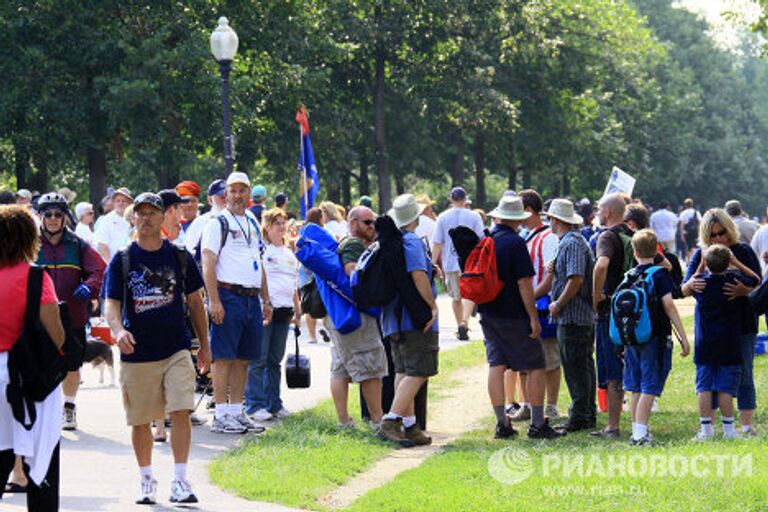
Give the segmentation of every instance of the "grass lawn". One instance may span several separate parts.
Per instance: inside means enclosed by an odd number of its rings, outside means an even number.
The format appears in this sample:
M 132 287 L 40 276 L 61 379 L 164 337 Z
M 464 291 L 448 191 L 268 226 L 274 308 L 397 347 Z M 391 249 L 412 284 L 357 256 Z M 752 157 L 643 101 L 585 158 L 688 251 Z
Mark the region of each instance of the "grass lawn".
M 367 468 L 377 460 L 393 451 L 390 445 L 374 438 L 370 428 L 360 425 L 355 429 L 339 431 L 336 427 L 336 417 L 332 402 L 329 398 L 311 409 L 298 413 L 284 421 L 280 428 L 272 429 L 262 436 L 249 438 L 241 448 L 230 451 L 210 464 L 210 472 L 213 483 L 245 498 L 307 508 L 320 509 L 317 499 Z M 430 400 L 440 400 L 440 390 L 452 385 L 451 374 L 458 369 L 484 364 L 485 355 L 482 343 L 475 341 L 440 354 L 440 375 L 430 379 Z M 350 388 L 350 413 L 353 418 L 360 418 L 359 403 L 356 399 L 357 385 Z
M 768 510 L 768 453 L 765 448 L 766 416 L 758 410 L 756 423 L 762 434 L 759 438 L 725 442 L 718 438 L 722 430 L 719 420 L 715 422 L 717 440 L 704 443 L 690 441 L 699 427 L 694 388 L 694 366 L 691 358 L 681 359 L 676 345 L 672 371 L 660 403 L 660 411 L 651 416 L 651 430 L 659 446 L 641 448 L 629 446 L 627 439 L 631 430 L 628 415 L 624 415 L 622 426 L 624 437 L 621 441 L 603 442 L 593 440 L 585 433 L 572 434 L 560 440 L 545 442 L 529 440 L 523 435 L 512 441 L 492 440 L 493 421 L 489 414 L 485 428 L 467 434 L 419 467 L 400 474 L 390 483 L 365 495 L 349 508 L 355 511 L 381 510 L 396 511 L 512 511 L 517 510 L 558 511 L 582 510 L 597 511 L 636 510 L 640 511 L 699 510 Z M 757 391 L 768 389 L 768 358 L 759 355 L 754 362 Z M 524 481 L 510 485 L 502 484 L 491 476 L 488 465 L 503 479 L 529 475 Z M 567 390 L 561 390 L 561 410 L 567 410 Z M 602 413 L 597 421 L 602 425 L 605 420 Z

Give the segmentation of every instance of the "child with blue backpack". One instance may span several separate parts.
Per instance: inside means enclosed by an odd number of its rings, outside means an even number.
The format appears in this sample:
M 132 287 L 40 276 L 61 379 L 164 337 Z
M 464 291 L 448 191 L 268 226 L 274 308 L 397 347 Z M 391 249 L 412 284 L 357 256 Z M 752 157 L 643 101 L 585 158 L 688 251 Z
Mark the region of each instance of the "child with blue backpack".
M 700 417 L 700 430 L 694 439 L 700 442 L 714 437 L 713 414 L 713 403 L 720 406 L 723 428 L 723 439 L 733 439 L 739 437 L 734 428 L 734 415 L 733 398 L 737 393 L 741 378 L 741 353 L 735 337 L 741 330 L 740 305 L 726 296 L 723 290 L 724 285 L 739 281 L 751 287 L 759 283 L 759 276 L 748 267 L 741 263 L 725 245 L 715 244 L 706 249 L 696 276 L 706 282 L 704 289 L 693 294 L 696 300 L 695 321 L 695 343 L 694 362 L 696 366 L 696 390 L 698 397 Z
M 661 396 L 668 375 L 671 369 L 672 344 L 671 337 L 671 323 L 679 335 L 682 357 L 688 356 L 690 349 L 688 340 L 672 296 L 674 284 L 670 274 L 667 270 L 654 264 L 658 244 L 656 234 L 650 229 L 643 229 L 636 232 L 632 238 L 634 256 L 638 264 L 635 268 L 628 272 L 627 276 L 635 275 L 647 283 L 647 305 L 651 320 L 651 334 L 645 342 L 626 346 L 625 358 L 624 389 L 632 393 L 630 408 L 632 423 L 632 431 L 631 444 L 638 446 L 651 445 L 652 441 L 648 425 L 654 399 Z

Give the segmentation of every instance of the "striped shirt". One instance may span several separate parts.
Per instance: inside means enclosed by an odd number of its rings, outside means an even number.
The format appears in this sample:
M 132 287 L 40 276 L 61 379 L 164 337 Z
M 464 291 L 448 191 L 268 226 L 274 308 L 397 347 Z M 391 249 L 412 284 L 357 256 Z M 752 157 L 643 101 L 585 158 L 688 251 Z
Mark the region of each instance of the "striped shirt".
M 558 325 L 592 325 L 594 321 L 594 313 L 592 307 L 592 276 L 594 264 L 592 253 L 587 242 L 577 229 L 567 233 L 560 239 L 556 257 L 551 295 L 553 301 L 557 300 L 564 291 L 569 278 L 575 276 L 583 276 L 584 280 L 578 293 L 567 303 L 562 311 L 558 314 L 557 321 Z
M 558 238 L 554 235 L 549 227 L 542 223 L 528 233 L 525 238 L 527 246 L 535 272 L 532 282 L 534 289 L 539 285 L 544 278 L 547 264 L 554 259 L 557 251 L 558 243 Z

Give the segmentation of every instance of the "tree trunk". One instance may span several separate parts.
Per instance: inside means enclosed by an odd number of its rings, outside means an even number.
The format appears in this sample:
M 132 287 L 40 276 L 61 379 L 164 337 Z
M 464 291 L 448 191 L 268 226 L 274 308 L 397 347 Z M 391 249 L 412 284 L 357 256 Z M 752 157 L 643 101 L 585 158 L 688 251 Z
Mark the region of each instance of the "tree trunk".
M 508 189 L 513 191 L 517 191 L 517 180 L 518 176 L 517 155 L 514 141 L 513 139 L 510 145 L 510 158 L 508 170 Z
M 528 165 L 524 165 L 526 166 L 523 166 L 523 188 L 525 189 L 529 189 L 531 188 L 532 176 L 531 169 Z
M 340 204 L 340 189 L 338 179 L 328 179 L 324 181 L 326 187 L 327 195 L 327 199 L 337 204 Z
M 29 152 L 15 140 L 13 141 L 14 157 L 15 162 L 14 167 L 17 185 L 17 189 L 29 187 L 28 180 L 31 173 Z
M 395 177 L 396 192 L 398 196 L 406 193 L 405 186 L 404 178 L 399 175 Z
M 48 185 L 48 160 L 44 157 L 38 159 L 34 157 L 32 159 L 34 165 L 34 169 L 30 176 L 28 173 L 28 188 L 39 191 L 41 193 L 49 192 Z
M 106 154 L 103 148 L 89 147 L 86 150 L 86 159 L 89 175 L 89 199 L 92 204 L 98 205 L 106 192 Z
M 482 131 L 479 131 L 476 135 L 474 150 L 475 172 L 475 179 L 476 183 L 475 192 L 475 206 L 479 208 L 485 209 L 487 202 L 485 183 L 485 146 L 484 135 Z
M 360 165 L 358 185 L 359 196 L 370 195 L 370 185 L 368 169 L 369 165 L 367 147 L 363 146 L 360 153 Z
M 343 169 L 341 176 L 341 203 L 345 208 L 349 208 L 352 203 L 351 196 L 351 190 L 350 177 L 351 171 L 347 169 Z
M 383 14 L 381 5 L 377 4 L 375 8 L 375 25 L 377 29 L 377 39 L 375 61 L 374 118 L 375 142 L 375 153 L 379 192 L 379 211 L 387 211 L 391 205 L 391 182 L 387 164 L 384 110 L 385 67 L 386 59 L 383 37 Z
M 452 142 L 456 152 L 453 155 L 451 165 L 451 171 L 452 187 L 461 186 L 463 185 L 464 175 L 465 144 L 462 132 L 457 128 L 454 133 Z
M 571 192 L 571 185 L 569 176 L 565 172 L 562 177 L 562 187 L 563 197 L 566 197 L 570 196 Z

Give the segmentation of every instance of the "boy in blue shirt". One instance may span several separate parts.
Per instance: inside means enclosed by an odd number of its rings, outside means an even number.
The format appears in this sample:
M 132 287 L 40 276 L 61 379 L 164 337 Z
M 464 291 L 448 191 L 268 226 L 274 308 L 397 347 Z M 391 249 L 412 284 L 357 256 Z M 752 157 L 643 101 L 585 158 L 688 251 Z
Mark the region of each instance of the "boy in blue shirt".
M 672 344 L 671 337 L 671 323 L 680 336 L 681 356 L 686 357 L 690 351 L 688 340 L 672 296 L 674 283 L 667 269 L 661 268 L 653 274 L 653 288 L 658 306 L 658 320 L 654 322 L 651 340 L 641 345 L 631 345 L 626 348 L 625 357 L 624 390 L 631 392 L 630 411 L 632 422 L 632 430 L 631 445 L 643 446 L 652 444 L 652 438 L 649 432 L 648 424 L 654 399 L 661 396 L 668 375 L 671 369 Z M 632 238 L 634 256 L 638 264 L 634 271 L 643 272 L 653 266 L 658 244 L 656 234 L 651 229 L 643 229 L 636 232 Z
M 728 247 L 716 243 L 707 249 L 696 275 L 707 282 L 703 291 L 693 293 L 696 300 L 695 321 L 695 345 L 694 362 L 696 366 L 696 390 L 698 397 L 700 417 L 700 430 L 694 440 L 705 440 L 714 437 L 714 428 L 712 423 L 713 409 L 713 392 L 717 395 L 715 403 L 720 407 L 723 425 L 723 439 L 732 439 L 738 437 L 734 428 L 733 397 L 737 392 L 741 377 L 741 357 L 738 345 L 732 342 L 741 329 L 740 316 L 740 306 L 725 295 L 723 289 L 724 284 L 740 281 L 750 287 L 759 283 L 759 276 L 736 259 Z M 735 271 L 728 269 L 735 266 Z

